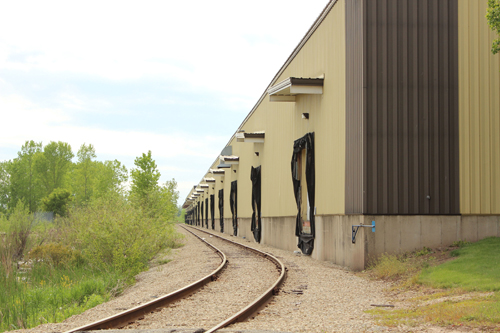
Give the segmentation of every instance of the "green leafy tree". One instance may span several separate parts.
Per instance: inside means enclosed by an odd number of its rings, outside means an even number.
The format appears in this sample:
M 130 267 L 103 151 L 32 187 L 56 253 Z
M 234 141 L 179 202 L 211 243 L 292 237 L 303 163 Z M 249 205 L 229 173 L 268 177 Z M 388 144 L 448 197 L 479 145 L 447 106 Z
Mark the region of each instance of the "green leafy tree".
M 38 185 L 38 177 L 35 168 L 35 161 L 40 155 L 42 151 L 42 142 L 37 143 L 32 140 L 30 141 L 26 141 L 18 155 L 9 165 L 8 170 L 10 174 L 10 201 L 11 205 L 15 204 L 21 199 L 27 206 L 30 212 L 35 212 L 37 208 L 42 195 L 40 187 Z
M 6 213 L 9 206 L 10 198 L 10 175 L 9 170 L 11 161 L 4 161 L 0 163 L 0 213 Z
M 123 194 L 124 188 L 124 184 L 128 179 L 128 172 L 125 166 L 120 163 L 117 159 L 113 161 L 109 161 L 101 162 L 99 161 L 95 162 L 95 169 L 96 177 L 94 187 L 94 197 L 100 198 L 108 195 L 112 193 Z
M 173 222 L 178 211 L 177 208 L 178 192 L 176 191 L 177 183 L 173 178 L 171 181 L 168 181 L 161 185 L 151 189 L 147 194 L 146 200 L 142 202 L 143 208 L 150 217 L 159 219 L 165 221 Z
M 152 158 L 151 151 L 148 151 L 147 155 L 143 153 L 141 157 L 138 157 L 133 161 L 137 168 L 131 170 L 131 176 L 132 180 L 131 189 L 131 195 L 136 197 L 143 201 L 147 199 L 148 195 L 153 191 L 157 189 L 160 176 L 160 173 L 157 169 L 156 163 Z
M 78 161 L 74 168 L 74 176 L 73 189 L 75 193 L 77 203 L 81 204 L 89 201 L 93 194 L 94 186 L 96 178 L 96 170 L 97 172 L 96 163 L 92 160 L 96 158 L 95 149 L 92 144 L 87 145 L 83 144 L 77 153 Z
M 43 153 L 37 155 L 35 159 L 35 169 L 38 175 L 46 197 L 56 189 L 65 187 L 67 183 L 67 176 L 72 164 L 71 160 L 74 156 L 70 145 L 61 141 L 57 142 L 52 141 L 43 148 Z
M 497 35 L 500 35 L 500 0 L 488 0 L 488 5 L 487 12 L 486 16 L 488 24 L 493 31 L 497 32 Z M 493 41 L 491 53 L 495 54 L 500 51 L 500 38 L 498 38 Z
M 54 214 L 61 216 L 66 216 L 69 208 L 69 204 L 73 199 L 69 190 L 61 188 L 57 188 L 48 196 L 42 199 L 42 210 L 49 212 L 54 212 Z
M 168 181 L 161 185 L 158 184 L 160 173 L 157 169 L 157 166 L 151 155 L 151 151 L 148 151 L 148 155 L 143 153 L 141 157 L 136 158 L 134 162 L 137 168 L 131 170 L 131 175 L 132 181 L 130 193 L 130 198 L 132 202 L 141 207 L 145 215 L 159 221 L 173 221 L 177 212 L 177 207 L 178 193 L 176 190 L 177 184 L 174 179 Z

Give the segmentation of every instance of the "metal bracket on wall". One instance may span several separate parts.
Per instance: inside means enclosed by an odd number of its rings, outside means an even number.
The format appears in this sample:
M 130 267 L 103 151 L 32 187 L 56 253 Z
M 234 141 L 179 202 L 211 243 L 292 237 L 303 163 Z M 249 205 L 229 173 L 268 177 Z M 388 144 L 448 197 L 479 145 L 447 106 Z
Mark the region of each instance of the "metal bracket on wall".
M 355 244 L 356 240 L 356 236 L 359 228 L 362 227 L 372 228 L 372 232 L 375 232 L 375 220 L 374 222 L 373 220 L 371 225 L 352 225 L 352 243 Z

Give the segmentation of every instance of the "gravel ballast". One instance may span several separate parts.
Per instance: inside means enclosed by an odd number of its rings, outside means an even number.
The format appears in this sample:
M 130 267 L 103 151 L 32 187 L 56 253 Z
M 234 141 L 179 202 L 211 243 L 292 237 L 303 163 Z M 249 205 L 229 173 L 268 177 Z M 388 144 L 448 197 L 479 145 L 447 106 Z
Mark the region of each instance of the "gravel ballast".
M 371 316 L 363 311 L 371 309 L 371 304 L 386 304 L 387 300 L 383 292 L 384 286 L 383 282 L 364 279 L 341 267 L 327 262 L 321 262 L 294 252 L 281 250 L 247 240 L 211 231 L 216 234 L 272 254 L 284 263 L 288 270 L 286 279 L 278 295 L 263 309 L 249 320 L 231 325 L 225 331 L 245 331 L 318 332 L 381 332 L 391 330 L 376 325 Z M 30 330 L 19 330 L 14 332 L 62 332 L 117 313 L 178 289 L 203 277 L 215 270 L 220 263 L 220 258 L 209 248 L 179 226 L 178 231 L 186 235 L 184 247 L 172 251 L 171 255 L 172 261 L 139 274 L 137 283 L 118 297 L 76 316 L 69 318 L 63 323 L 42 325 Z M 203 313 L 208 315 L 222 311 L 222 306 L 206 299 L 204 304 L 194 307 L 196 313 Z M 225 293 L 226 302 L 237 302 L 243 296 L 238 293 Z M 275 281 L 278 275 L 273 265 L 269 263 L 273 268 L 275 273 L 270 273 L 267 283 L 260 287 L 264 289 Z M 179 329 L 207 327 L 204 322 L 185 322 L 192 327 L 182 325 Z M 159 322 L 151 328 L 166 327 Z M 171 311 L 169 307 L 154 315 Z M 204 288 L 215 288 L 210 283 Z M 170 321 L 162 324 L 175 324 Z
M 217 238 L 209 236 L 197 230 L 192 231 L 217 248 L 226 255 L 228 263 L 216 280 L 202 287 L 199 291 L 152 314 L 148 315 L 143 319 L 129 326 L 129 328 L 181 328 L 200 327 L 206 329 L 210 329 L 235 314 L 253 301 L 260 295 L 265 292 L 279 276 L 275 264 L 250 251 Z

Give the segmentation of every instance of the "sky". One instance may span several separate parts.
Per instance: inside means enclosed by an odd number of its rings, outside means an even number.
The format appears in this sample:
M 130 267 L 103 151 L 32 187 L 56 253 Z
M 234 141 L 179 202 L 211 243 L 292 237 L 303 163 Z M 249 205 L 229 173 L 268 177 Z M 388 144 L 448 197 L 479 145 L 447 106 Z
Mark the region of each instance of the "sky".
M 82 144 L 93 144 L 99 161 L 119 159 L 130 170 L 134 165 L 134 159 L 150 150 L 161 174 L 160 182 L 176 179 L 180 196 L 178 204 L 182 204 L 192 186 L 198 183 L 268 86 L 270 82 L 327 4 L 328 0 L 180 1 L 22 1 L 0 0 L 0 161 L 13 159 L 26 141 L 32 140 L 46 144 L 52 141 L 62 141 L 70 144 L 75 155 Z

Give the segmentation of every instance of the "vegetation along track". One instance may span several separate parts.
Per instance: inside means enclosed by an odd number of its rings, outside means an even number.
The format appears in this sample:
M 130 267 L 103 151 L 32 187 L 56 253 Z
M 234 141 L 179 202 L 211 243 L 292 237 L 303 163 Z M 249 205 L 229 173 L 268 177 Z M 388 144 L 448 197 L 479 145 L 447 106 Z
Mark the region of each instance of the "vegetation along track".
M 200 328 L 211 327 L 205 332 L 213 332 L 232 323 L 246 319 L 267 303 L 285 279 L 285 267 L 278 259 L 271 255 L 193 227 L 183 227 L 211 247 L 222 259 L 221 265 L 212 273 L 188 286 L 152 301 L 99 321 L 65 332 L 68 333 L 82 331 L 116 328 L 141 328 L 145 329 L 166 328 Z

